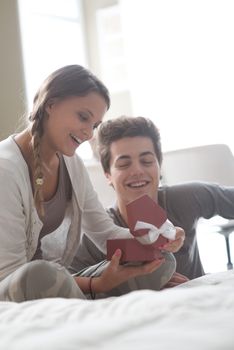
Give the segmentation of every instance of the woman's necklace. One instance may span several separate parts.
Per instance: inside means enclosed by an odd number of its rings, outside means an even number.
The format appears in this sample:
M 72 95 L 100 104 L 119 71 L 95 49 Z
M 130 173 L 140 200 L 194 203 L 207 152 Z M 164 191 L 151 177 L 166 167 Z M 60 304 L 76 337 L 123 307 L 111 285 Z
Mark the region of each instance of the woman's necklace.
M 35 179 L 34 182 L 35 180 L 36 185 L 41 186 L 44 184 L 46 178 L 54 177 L 54 175 L 58 169 L 60 160 L 59 161 L 59 156 L 56 152 L 56 158 L 54 164 L 55 165 L 49 166 L 41 157 L 41 161 L 40 164 L 41 170 L 38 175 Z M 30 151 L 29 151 L 31 155 L 30 158 L 34 159 L 33 139 L 31 132 L 28 129 L 28 133 L 30 137 L 29 145 Z

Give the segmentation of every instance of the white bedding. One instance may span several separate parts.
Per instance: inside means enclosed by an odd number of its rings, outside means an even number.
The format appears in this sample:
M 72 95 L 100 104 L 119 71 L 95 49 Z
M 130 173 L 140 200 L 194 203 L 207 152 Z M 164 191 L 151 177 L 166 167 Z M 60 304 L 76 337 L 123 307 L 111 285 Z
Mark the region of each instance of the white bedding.
M 135 350 L 139 349 L 182 350 L 234 350 L 234 270 L 231 271 L 210 275 L 189 282 L 180 287 L 157 292 L 145 290 L 131 293 L 122 297 L 105 299 L 94 301 L 69 299 L 48 299 L 19 303 L 0 302 L 0 350 L 7 350 L 15 349 L 20 350 L 71 350 L 80 349 L 117 350 L 121 349 Z

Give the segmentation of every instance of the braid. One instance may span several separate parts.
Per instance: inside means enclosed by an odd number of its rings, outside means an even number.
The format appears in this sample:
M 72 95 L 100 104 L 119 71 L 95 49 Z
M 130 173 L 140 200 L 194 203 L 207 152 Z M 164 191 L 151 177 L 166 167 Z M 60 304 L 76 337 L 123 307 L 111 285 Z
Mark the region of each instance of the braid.
M 40 143 L 42 131 L 41 128 L 40 118 L 34 120 L 32 128 L 33 153 L 34 159 L 34 170 L 33 177 L 34 197 L 34 201 L 35 205 L 38 210 L 40 215 L 44 217 L 43 197 L 42 188 L 44 177 L 42 169 L 41 157 L 40 152 Z
M 45 175 L 43 171 L 41 155 L 41 143 L 43 132 L 43 127 L 44 125 L 43 120 L 48 117 L 47 108 L 48 107 L 57 101 L 61 101 L 71 96 L 84 97 L 93 91 L 103 97 L 109 109 L 110 101 L 109 92 L 102 82 L 88 70 L 81 66 L 77 65 L 69 65 L 58 69 L 46 78 L 39 89 L 34 98 L 32 111 L 29 116 L 29 120 L 31 124 L 33 159 L 33 179 L 34 201 L 36 207 L 41 216 L 44 216 L 43 197 L 42 187 Z

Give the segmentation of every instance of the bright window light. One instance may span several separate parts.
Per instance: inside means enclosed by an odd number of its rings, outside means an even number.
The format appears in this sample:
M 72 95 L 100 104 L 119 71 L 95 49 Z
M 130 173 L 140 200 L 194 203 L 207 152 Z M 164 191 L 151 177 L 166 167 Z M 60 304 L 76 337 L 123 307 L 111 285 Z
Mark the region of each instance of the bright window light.
M 51 73 L 55 70 L 63 66 L 71 64 L 79 64 L 87 67 L 87 63 L 84 39 L 81 0 L 18 0 L 20 19 L 23 53 L 28 109 L 31 109 L 33 99 L 36 92 L 43 80 Z M 92 157 L 92 149 L 87 141 L 79 153 L 84 158 L 88 158 Z
M 234 63 L 234 4 L 233 0 L 176 0 L 134 0 L 120 0 L 120 9 L 128 73 L 134 115 L 141 115 L 151 118 L 160 129 L 162 135 L 163 151 L 211 143 L 228 143 L 234 152 L 234 143 L 232 122 L 234 115 Z
M 98 42 L 100 61 L 100 67 L 102 78 L 106 83 L 112 93 L 116 93 L 128 89 L 128 82 L 127 75 L 125 54 L 124 45 L 124 41 L 121 23 L 120 6 L 117 4 L 111 6 L 99 8 L 96 13 L 97 31 Z

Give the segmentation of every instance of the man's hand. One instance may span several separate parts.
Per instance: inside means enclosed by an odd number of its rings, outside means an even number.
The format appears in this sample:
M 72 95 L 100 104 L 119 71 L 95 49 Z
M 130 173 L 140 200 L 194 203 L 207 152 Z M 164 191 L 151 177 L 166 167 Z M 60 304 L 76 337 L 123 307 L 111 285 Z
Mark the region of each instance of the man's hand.
M 179 285 L 188 281 L 190 280 L 185 276 L 179 273 L 175 272 L 171 278 L 168 282 L 163 288 L 163 289 L 166 288 L 171 288 Z
M 174 253 L 175 252 L 179 251 L 179 250 L 183 245 L 185 238 L 185 233 L 183 229 L 179 227 L 176 227 L 176 235 L 175 240 L 171 240 L 162 247 L 161 248 L 162 250 L 166 250 L 166 251 Z

